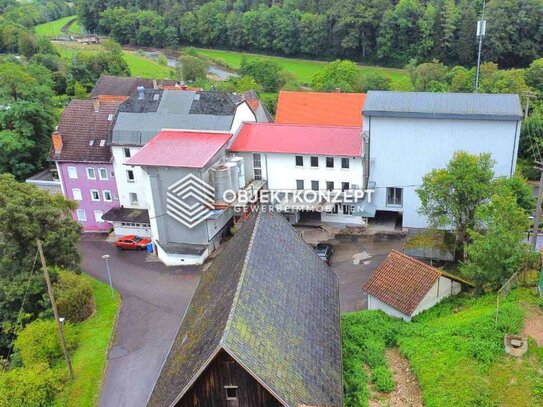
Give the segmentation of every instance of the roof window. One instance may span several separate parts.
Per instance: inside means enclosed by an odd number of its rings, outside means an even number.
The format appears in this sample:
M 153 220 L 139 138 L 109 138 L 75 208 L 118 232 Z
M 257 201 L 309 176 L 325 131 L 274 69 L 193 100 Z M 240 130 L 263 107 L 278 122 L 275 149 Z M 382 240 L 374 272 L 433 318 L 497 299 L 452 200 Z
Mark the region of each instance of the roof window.
M 106 141 L 107 140 L 103 139 L 101 140 L 100 141 L 100 147 L 104 147 L 106 145 Z
M 95 142 L 95 139 L 91 139 L 90 141 L 89 139 L 89 146 L 94 146 Z

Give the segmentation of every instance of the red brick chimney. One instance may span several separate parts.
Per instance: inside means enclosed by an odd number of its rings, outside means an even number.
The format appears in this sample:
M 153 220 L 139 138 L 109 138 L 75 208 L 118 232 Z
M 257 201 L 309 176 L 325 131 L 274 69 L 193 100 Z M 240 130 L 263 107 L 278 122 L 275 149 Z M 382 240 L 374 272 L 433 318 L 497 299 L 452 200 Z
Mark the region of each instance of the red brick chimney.
M 55 155 L 59 155 L 61 152 L 63 145 L 62 137 L 60 133 L 58 132 L 54 132 L 52 135 L 52 141 L 55 154 Z

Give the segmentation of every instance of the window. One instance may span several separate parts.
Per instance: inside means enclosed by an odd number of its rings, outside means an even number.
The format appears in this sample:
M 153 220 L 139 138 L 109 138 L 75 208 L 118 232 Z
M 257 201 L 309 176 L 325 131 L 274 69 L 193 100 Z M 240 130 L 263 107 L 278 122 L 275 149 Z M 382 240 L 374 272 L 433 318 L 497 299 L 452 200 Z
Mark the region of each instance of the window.
M 338 214 L 340 204 L 335 204 L 333 208 L 332 209 L 332 213 L 334 214 Z
M 138 204 L 138 198 L 137 193 L 129 193 L 129 199 L 131 204 L 136 205 Z
M 114 114 L 113 116 L 113 114 L 109 114 L 108 117 L 108 121 L 112 121 L 113 119 Z
M 131 153 L 130 148 L 125 147 L 124 149 L 123 147 L 123 153 L 125 158 L 129 158 L 131 157 Z
M 91 139 L 90 141 L 89 139 L 89 146 L 94 146 L 95 142 L 95 139 Z
M 226 400 L 238 400 L 238 387 L 236 386 L 224 386 L 226 393 Z
M 257 180 L 261 180 L 262 178 L 262 171 L 261 154 L 256 153 L 254 154 L 253 155 L 253 163 L 254 179 Z
M 296 189 L 299 190 L 303 190 L 304 188 L 304 180 L 296 180 Z
M 349 189 L 350 185 L 349 182 L 342 182 L 342 191 L 350 190 Z
M 134 170 L 126 170 L 127 180 L 129 182 L 135 182 Z
M 387 188 L 387 205 L 392 206 L 402 206 L 402 194 L 403 190 L 404 189 L 400 188 L 390 187 L 392 188 Z
M 94 210 L 94 214 L 95 220 L 97 223 L 102 223 L 105 221 L 102 219 L 103 211 L 101 210 Z
M 94 168 L 86 168 L 87 178 L 91 180 L 95 180 L 96 178 L 96 173 Z
M 108 178 L 108 171 L 104 168 L 99 168 L 98 171 L 99 175 L 99 179 L 102 180 L 107 180 Z
M 106 202 L 112 202 L 112 196 L 110 191 L 108 190 L 104 190 L 102 191 L 103 199 Z
M 346 215 L 352 215 L 353 207 L 352 205 L 343 205 L 343 214 Z
M 106 145 L 106 141 L 107 140 L 103 139 L 101 140 L 100 141 L 100 147 L 104 147 Z
M 341 158 L 341 168 L 345 169 L 349 169 L 350 167 L 350 163 L 349 158 Z
M 69 167 L 67 168 L 68 172 L 68 175 L 70 179 L 76 179 L 78 178 L 77 171 L 76 167 Z
M 310 158 L 311 166 L 312 167 L 318 167 L 319 165 L 319 161 L 318 157 L 313 156 Z
M 334 182 L 332 181 L 326 181 L 326 188 L 329 192 L 330 191 L 334 190 Z
M 297 167 L 303 167 L 304 163 L 304 161 L 303 156 L 295 156 L 295 163 Z
M 334 158 L 332 157 L 326 157 L 326 168 L 334 168 Z
M 77 212 L 76 213 L 77 219 L 78 221 L 83 222 L 87 221 L 86 214 L 85 210 L 79 209 L 75 211 Z
M 311 186 L 313 191 L 318 191 L 319 189 L 319 182 L 318 180 L 316 181 L 311 181 Z
M 82 197 L 81 190 L 78 188 L 73 188 L 72 191 L 72 195 L 74 200 L 78 201 L 82 201 Z
M 98 190 L 90 190 L 91 198 L 92 201 L 100 201 L 100 195 Z

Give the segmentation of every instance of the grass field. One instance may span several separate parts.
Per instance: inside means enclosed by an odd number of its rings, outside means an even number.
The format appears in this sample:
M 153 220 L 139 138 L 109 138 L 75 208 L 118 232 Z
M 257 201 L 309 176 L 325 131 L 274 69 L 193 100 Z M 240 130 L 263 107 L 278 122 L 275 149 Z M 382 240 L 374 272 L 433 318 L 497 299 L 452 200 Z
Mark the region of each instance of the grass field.
M 76 379 L 72 382 L 68 382 L 63 388 L 62 392 L 58 394 L 54 406 L 67 406 L 94 407 L 97 403 L 105 370 L 110 339 L 113 334 L 114 324 L 120 303 L 120 296 L 115 291 L 115 299 L 112 298 L 109 286 L 86 276 L 90 280 L 94 293 L 96 305 L 96 312 L 91 318 L 75 326 L 77 332 L 78 346 L 72 357 L 72 361 Z
M 64 18 L 35 26 L 35 31 L 37 35 L 49 37 L 54 37 L 62 35 L 65 35 L 61 30 L 62 27 L 70 21 L 76 19 L 78 16 L 70 16 Z M 70 28 L 70 31 L 77 33 L 80 31 L 79 25 L 76 21 Z
M 302 59 L 287 58 L 239 52 L 197 48 L 198 52 L 211 58 L 218 61 L 222 61 L 229 67 L 236 69 L 240 69 L 242 58 L 253 59 L 257 58 L 270 59 L 276 61 L 288 71 L 294 74 L 302 83 L 309 84 L 316 72 L 323 68 L 327 62 Z M 392 87 L 399 90 L 404 89 L 409 84 L 409 80 L 407 72 L 401 69 L 386 68 L 370 66 L 360 66 L 361 72 L 373 72 L 378 71 L 389 75 L 392 80 Z
M 342 315 L 346 400 L 345 407 L 366 406 L 374 390 L 390 391 L 390 369 L 385 358 L 385 348 L 398 347 L 402 355 L 406 357 L 421 389 L 424 404 L 431 407 L 466 406 L 501 406 L 518 407 L 543 405 L 543 374 L 540 369 L 543 362 L 543 347 L 539 347 L 531 339 L 528 353 L 517 360 L 505 354 L 503 347 L 504 333 L 518 333 L 522 328 L 527 310 L 542 307 L 542 302 L 532 289 L 523 288 L 512 292 L 501 304 L 498 325 L 495 325 L 496 298 L 494 293 L 478 298 L 463 296 L 447 300 L 417 317 L 410 323 L 405 323 L 386 316 L 379 311 L 365 311 Z

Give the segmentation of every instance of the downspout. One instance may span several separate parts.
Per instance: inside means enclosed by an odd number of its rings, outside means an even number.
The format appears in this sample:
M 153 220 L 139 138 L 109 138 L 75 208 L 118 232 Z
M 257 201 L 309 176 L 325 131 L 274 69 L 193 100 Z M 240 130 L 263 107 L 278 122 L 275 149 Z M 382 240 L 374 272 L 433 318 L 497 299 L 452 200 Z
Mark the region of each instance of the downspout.
M 369 183 L 370 159 L 370 148 L 371 126 L 371 116 L 367 118 L 369 124 L 366 138 L 363 137 L 364 149 L 363 151 L 364 155 L 364 181 L 363 186 L 366 191 Z
M 513 151 L 511 161 L 510 178 L 514 175 L 515 170 L 514 166 L 515 154 L 519 155 L 518 154 L 517 143 L 517 138 L 518 140 L 520 134 L 519 126 L 520 120 L 516 122 L 516 128 L 514 142 L 513 147 Z

